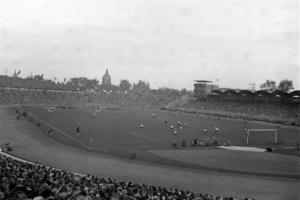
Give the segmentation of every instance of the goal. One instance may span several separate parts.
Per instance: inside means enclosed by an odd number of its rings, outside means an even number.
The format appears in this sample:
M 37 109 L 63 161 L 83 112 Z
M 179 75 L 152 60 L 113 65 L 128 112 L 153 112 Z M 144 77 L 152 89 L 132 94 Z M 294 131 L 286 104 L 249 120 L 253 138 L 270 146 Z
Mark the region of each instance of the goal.
M 278 143 L 278 133 L 277 129 L 248 129 L 246 135 L 247 140 L 247 144 L 251 143 L 252 144 L 261 144 L 274 143 Z
M 86 103 L 85 105 L 85 109 L 97 109 L 101 110 L 101 104 L 91 103 Z

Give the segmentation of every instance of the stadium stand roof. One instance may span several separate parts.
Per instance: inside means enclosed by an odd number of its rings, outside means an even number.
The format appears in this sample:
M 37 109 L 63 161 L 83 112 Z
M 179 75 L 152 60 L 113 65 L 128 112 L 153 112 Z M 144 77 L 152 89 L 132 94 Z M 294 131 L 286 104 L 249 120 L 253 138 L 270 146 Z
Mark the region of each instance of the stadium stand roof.
M 212 85 L 212 81 L 202 80 L 194 80 L 196 83 L 193 85 Z
M 264 90 L 260 90 L 253 93 L 255 94 L 253 95 L 258 96 L 263 96 L 267 97 L 271 96 L 270 92 Z
M 219 95 L 233 95 L 250 96 L 260 96 L 269 97 L 273 96 L 290 97 L 300 97 L 300 91 L 298 90 L 289 93 L 287 92 L 278 90 L 271 92 L 263 90 L 259 90 L 254 92 L 247 90 L 233 90 L 231 89 L 224 91 L 218 89 L 216 90 L 212 90 L 211 92 L 216 94 Z
M 216 94 L 219 95 L 223 95 L 225 93 L 221 90 L 212 90 L 211 92 Z
M 289 94 L 292 96 L 296 96 L 300 97 L 300 91 L 298 90 L 294 91 Z
M 282 91 L 279 90 L 275 91 L 271 93 L 273 97 L 274 96 L 278 96 L 289 97 L 290 96 L 289 93 Z
M 223 93 L 226 95 L 238 95 L 238 92 L 234 90 L 227 90 Z
M 193 80 L 196 82 L 211 82 L 213 81 L 201 80 Z
M 246 96 L 252 96 L 255 94 L 251 91 L 247 90 L 241 90 L 240 92 L 239 90 L 239 95 Z

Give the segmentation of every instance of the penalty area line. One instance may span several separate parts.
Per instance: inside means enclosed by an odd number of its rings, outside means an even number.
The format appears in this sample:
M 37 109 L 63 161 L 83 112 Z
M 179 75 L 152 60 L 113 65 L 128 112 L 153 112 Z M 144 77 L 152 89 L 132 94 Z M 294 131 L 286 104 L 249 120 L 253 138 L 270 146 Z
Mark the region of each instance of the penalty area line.
M 89 149 L 91 149 L 91 148 L 79 141 L 72 137 L 68 135 L 62 131 L 58 129 L 44 121 L 35 116 L 30 113 L 28 114 L 40 121 L 49 126 L 55 130 L 56 130 L 62 134 L 68 137 L 78 143 Z
M 150 138 L 146 136 L 141 135 L 133 132 L 127 132 L 129 133 L 137 136 L 146 138 L 147 139 L 152 140 L 159 143 L 169 146 L 172 146 L 169 144 L 155 139 Z

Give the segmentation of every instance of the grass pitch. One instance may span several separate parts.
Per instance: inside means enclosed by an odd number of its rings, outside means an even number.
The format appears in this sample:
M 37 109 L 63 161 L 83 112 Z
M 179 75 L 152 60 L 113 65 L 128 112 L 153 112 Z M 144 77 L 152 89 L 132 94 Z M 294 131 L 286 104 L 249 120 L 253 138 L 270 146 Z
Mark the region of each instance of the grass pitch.
M 232 172 L 239 171 L 234 168 L 236 167 L 224 169 L 215 164 L 213 166 L 203 165 L 196 162 L 188 162 L 190 150 L 197 151 L 217 150 L 221 152 L 222 157 L 215 159 L 220 161 L 228 159 L 224 154 L 224 150 L 220 150 L 216 146 L 204 147 L 189 147 L 189 143 L 191 139 L 203 140 L 215 136 L 221 145 L 229 139 L 234 146 L 248 146 L 263 148 L 270 147 L 275 148 L 274 152 L 288 155 L 299 156 L 299 152 L 293 148 L 289 149 L 283 149 L 283 147 L 295 147 L 295 142 L 299 137 L 299 130 L 288 127 L 277 127 L 279 125 L 263 123 L 246 123 L 242 120 L 184 114 L 163 111 L 141 110 L 126 109 L 122 110 L 100 110 L 100 112 L 90 109 L 58 109 L 38 107 L 27 107 L 20 109 L 24 109 L 29 113 L 27 119 L 33 118 L 32 125 L 42 124 L 36 127 L 46 134 L 50 128 L 54 129 L 51 138 L 59 142 L 79 149 L 122 159 L 129 159 L 134 152 L 137 156 L 134 160 L 153 164 L 168 165 L 177 167 Z M 274 144 L 272 135 L 262 133 L 255 136 L 255 143 L 247 145 L 245 127 L 249 129 L 272 129 L 277 128 L 279 135 L 278 137 L 279 143 Z M 153 151 L 176 150 L 171 152 L 188 150 L 186 154 L 186 160 L 182 159 L 174 159 L 174 156 L 163 156 Z M 174 131 L 170 131 L 170 125 L 176 127 L 179 121 L 183 129 L 178 129 L 175 136 Z M 173 139 L 175 139 L 179 147 L 176 149 L 170 145 Z M 181 147 L 183 138 L 187 141 L 187 147 Z M 78 136 L 76 130 L 80 123 L 80 135 Z M 220 131 L 215 134 L 215 127 L 218 127 Z M 250 168 L 246 174 L 252 173 Z M 211 151 L 214 156 L 216 155 L 215 151 Z M 143 124 L 143 130 L 139 129 Z M 206 127 L 207 131 L 203 131 Z

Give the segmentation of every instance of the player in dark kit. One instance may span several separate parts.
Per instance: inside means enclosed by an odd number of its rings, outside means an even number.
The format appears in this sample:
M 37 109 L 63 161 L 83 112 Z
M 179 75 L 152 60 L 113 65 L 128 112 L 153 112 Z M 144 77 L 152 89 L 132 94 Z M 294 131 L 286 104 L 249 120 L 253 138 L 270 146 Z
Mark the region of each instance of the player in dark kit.
M 53 129 L 52 131 L 51 127 L 48 131 L 48 135 L 49 137 L 52 136 Z
M 76 130 L 77 130 L 77 134 L 79 137 L 80 133 L 80 126 L 79 124 Z
M 174 138 L 172 141 L 172 147 L 173 145 L 176 149 L 177 148 L 177 144 Z
M 166 125 L 168 122 L 166 118 L 165 123 Z
M 186 145 L 186 141 L 187 140 L 183 139 L 182 144 L 183 147 L 187 146 Z
M 26 109 L 25 111 L 22 115 L 25 117 L 27 117 L 27 114 Z

